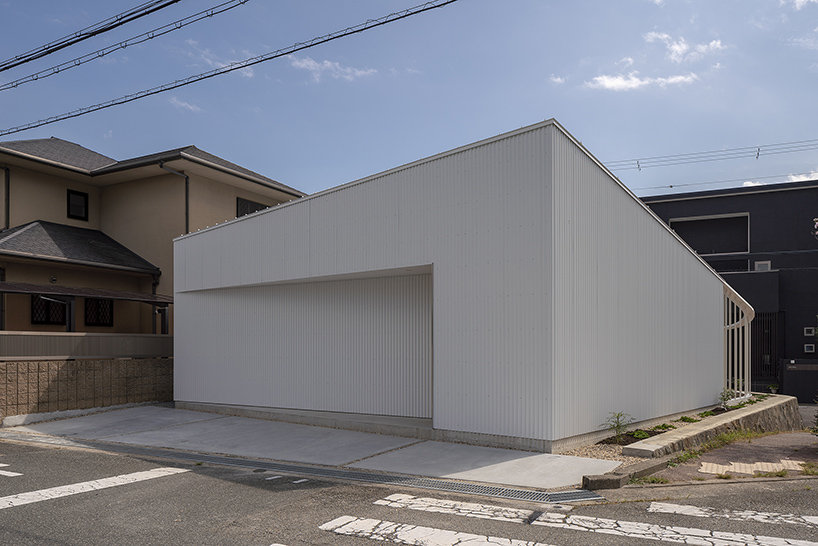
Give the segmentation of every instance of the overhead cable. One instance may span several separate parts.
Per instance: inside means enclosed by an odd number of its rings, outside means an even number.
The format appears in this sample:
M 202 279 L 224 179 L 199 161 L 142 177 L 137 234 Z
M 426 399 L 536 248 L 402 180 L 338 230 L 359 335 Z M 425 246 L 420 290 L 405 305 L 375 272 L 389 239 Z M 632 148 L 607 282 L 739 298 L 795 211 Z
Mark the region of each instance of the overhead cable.
M 114 106 L 123 104 L 188 85 L 203 80 L 252 66 L 267 61 L 284 56 L 344 37 L 361 32 L 456 2 L 458 0 L 435 0 L 376 19 L 370 19 L 363 23 L 304 42 L 297 43 L 286 48 L 237 62 L 206 72 L 159 86 L 59 115 L 7 129 L 0 130 L 0 137 L 11 134 L 80 116 Z
M 760 180 L 777 179 L 785 177 L 803 178 L 805 180 L 818 180 L 818 175 L 814 171 L 809 173 L 804 173 L 794 174 L 792 173 L 759 177 L 733 179 L 716 181 L 659 185 L 657 186 L 634 187 L 628 186 L 634 191 L 638 191 L 654 189 L 670 189 L 682 187 L 699 186 L 707 186 L 732 183 L 740 182 L 747 183 L 751 183 L 751 188 L 760 185 L 764 185 L 764 183 L 756 183 Z M 788 180 L 785 182 L 793 182 L 798 180 Z M 780 182 L 772 182 L 774 184 Z
M 61 38 L 6 60 L 0 63 L 0 72 L 4 71 L 40 58 L 90 38 L 106 32 L 179 2 L 181 0 L 154 0 L 140 5 L 127 11 L 114 16 Z
M 611 170 L 641 170 L 646 168 L 672 166 L 735 159 L 748 159 L 752 158 L 759 159 L 762 155 L 766 156 L 814 150 L 818 149 L 818 139 L 812 139 L 785 143 L 760 145 L 756 146 L 682 154 L 629 159 L 609 162 L 604 164 Z
M 131 45 L 135 45 L 180 29 L 194 23 L 217 15 L 244 4 L 250 0 L 230 0 L 211 8 L 150 31 L 98 50 L 18 79 L 0 85 L 0 91 L 11 89 L 23 84 L 51 76 L 100 58 Z

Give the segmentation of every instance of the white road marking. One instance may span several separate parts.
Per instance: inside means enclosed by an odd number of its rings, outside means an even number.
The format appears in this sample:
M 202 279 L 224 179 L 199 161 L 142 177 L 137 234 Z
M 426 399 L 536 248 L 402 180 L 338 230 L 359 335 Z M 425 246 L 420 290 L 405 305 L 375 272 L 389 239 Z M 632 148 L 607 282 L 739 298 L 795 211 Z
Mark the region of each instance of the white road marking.
M 757 472 L 777 472 L 783 470 L 801 471 L 803 462 L 786 459 L 782 459 L 779 463 L 759 462 L 750 464 L 748 463 L 738 463 L 732 462 L 728 465 L 722 465 L 714 463 L 702 462 L 699 471 L 703 473 L 718 474 L 738 473 L 751 475 Z
M 320 529 L 343 535 L 353 536 L 416 546 L 467 546 L 487 545 L 496 546 L 500 544 L 506 546 L 549 546 L 545 544 L 514 539 L 500 538 L 452 531 L 372 519 L 358 518 L 350 516 L 343 516 L 320 526 Z
M 77 494 L 92 491 L 103 489 L 186 472 L 190 471 L 186 469 L 164 467 L 151 470 L 74 484 L 35 491 L 8 496 L 0 498 L 0 509 L 8 508 Z
M 302 479 L 291 482 L 294 484 L 298 484 L 303 483 L 309 481 L 308 479 Z
M 270 477 L 266 477 L 265 480 L 273 480 L 282 478 L 282 476 L 274 476 Z
M 665 526 L 640 522 L 620 521 L 593 517 L 548 513 L 533 521 L 531 525 L 536 525 L 614 535 L 679 543 L 695 544 L 705 546 L 818 546 L 818 542 L 762 536 L 758 536 L 675 526 Z
M 527 522 L 534 514 L 533 510 L 509 508 L 506 507 L 428 498 L 418 498 L 410 495 L 394 494 L 373 503 L 377 505 L 439 513 L 458 515 L 469 517 L 519 523 Z M 571 510 L 570 506 L 552 505 L 556 509 Z
M 425 498 L 418 498 L 408 495 L 392 495 L 374 503 L 379 505 L 431 512 L 444 513 L 521 523 L 529 520 L 533 525 L 624 536 L 635 538 L 711 546 L 737 546 L 741 545 L 756 546 L 818 546 L 818 542 L 749 535 L 682 527 L 633 522 L 549 512 L 544 513 L 532 521 L 530 519 L 535 512 L 528 510 L 519 510 L 501 507 Z M 366 520 L 345 516 L 350 519 L 349 529 L 353 531 L 345 534 L 355 534 L 357 528 L 378 535 L 369 538 L 378 538 L 382 540 L 394 540 L 387 535 L 393 531 L 387 526 L 381 530 L 376 520 Z M 345 528 L 348 524 L 342 522 L 334 527 Z M 374 522 L 374 527 L 367 522 Z
M 724 509 L 720 510 L 712 508 L 656 502 L 652 502 L 648 508 L 648 512 L 679 514 L 697 517 L 720 518 L 776 524 L 791 524 L 813 526 L 818 527 L 818 516 L 803 516 L 770 512 L 758 512 L 749 510 L 737 511 Z
M 11 477 L 21 476 L 23 474 L 14 472 L 0 470 L 0 476 Z

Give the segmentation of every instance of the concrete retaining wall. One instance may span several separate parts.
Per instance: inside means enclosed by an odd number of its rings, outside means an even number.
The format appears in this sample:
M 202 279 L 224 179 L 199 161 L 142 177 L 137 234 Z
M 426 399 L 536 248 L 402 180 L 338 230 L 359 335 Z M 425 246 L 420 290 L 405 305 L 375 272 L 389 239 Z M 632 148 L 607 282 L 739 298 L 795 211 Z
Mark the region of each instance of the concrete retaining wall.
M 151 358 L 147 359 L 127 359 L 15 362 L 0 362 L 0 421 L 9 416 L 103 407 L 135 403 L 173 401 L 173 358 Z

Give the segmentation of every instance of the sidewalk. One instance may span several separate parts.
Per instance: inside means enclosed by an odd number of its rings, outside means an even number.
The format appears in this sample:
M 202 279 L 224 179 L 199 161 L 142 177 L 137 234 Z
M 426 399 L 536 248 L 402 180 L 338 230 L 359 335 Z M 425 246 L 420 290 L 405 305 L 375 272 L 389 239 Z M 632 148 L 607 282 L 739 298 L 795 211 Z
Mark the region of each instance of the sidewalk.
M 548 490 L 578 486 L 584 475 L 605 473 L 619 466 L 620 462 L 458 444 L 344 430 L 152 406 L 141 406 L 40 423 L 3 428 L 0 432 L 34 439 L 45 436 L 60 437 L 80 444 L 85 441 L 169 449 L 195 453 L 363 470 Z

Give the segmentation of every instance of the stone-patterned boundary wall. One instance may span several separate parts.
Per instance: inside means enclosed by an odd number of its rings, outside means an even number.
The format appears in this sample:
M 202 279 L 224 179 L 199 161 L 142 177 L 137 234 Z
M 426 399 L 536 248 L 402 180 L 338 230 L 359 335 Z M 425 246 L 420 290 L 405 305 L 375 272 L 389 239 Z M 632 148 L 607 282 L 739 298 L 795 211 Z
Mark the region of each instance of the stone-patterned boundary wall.
M 9 416 L 101 407 L 133 403 L 173 401 L 173 358 L 149 358 L 139 359 L 84 360 L 23 362 L 0 362 L 0 420 Z

